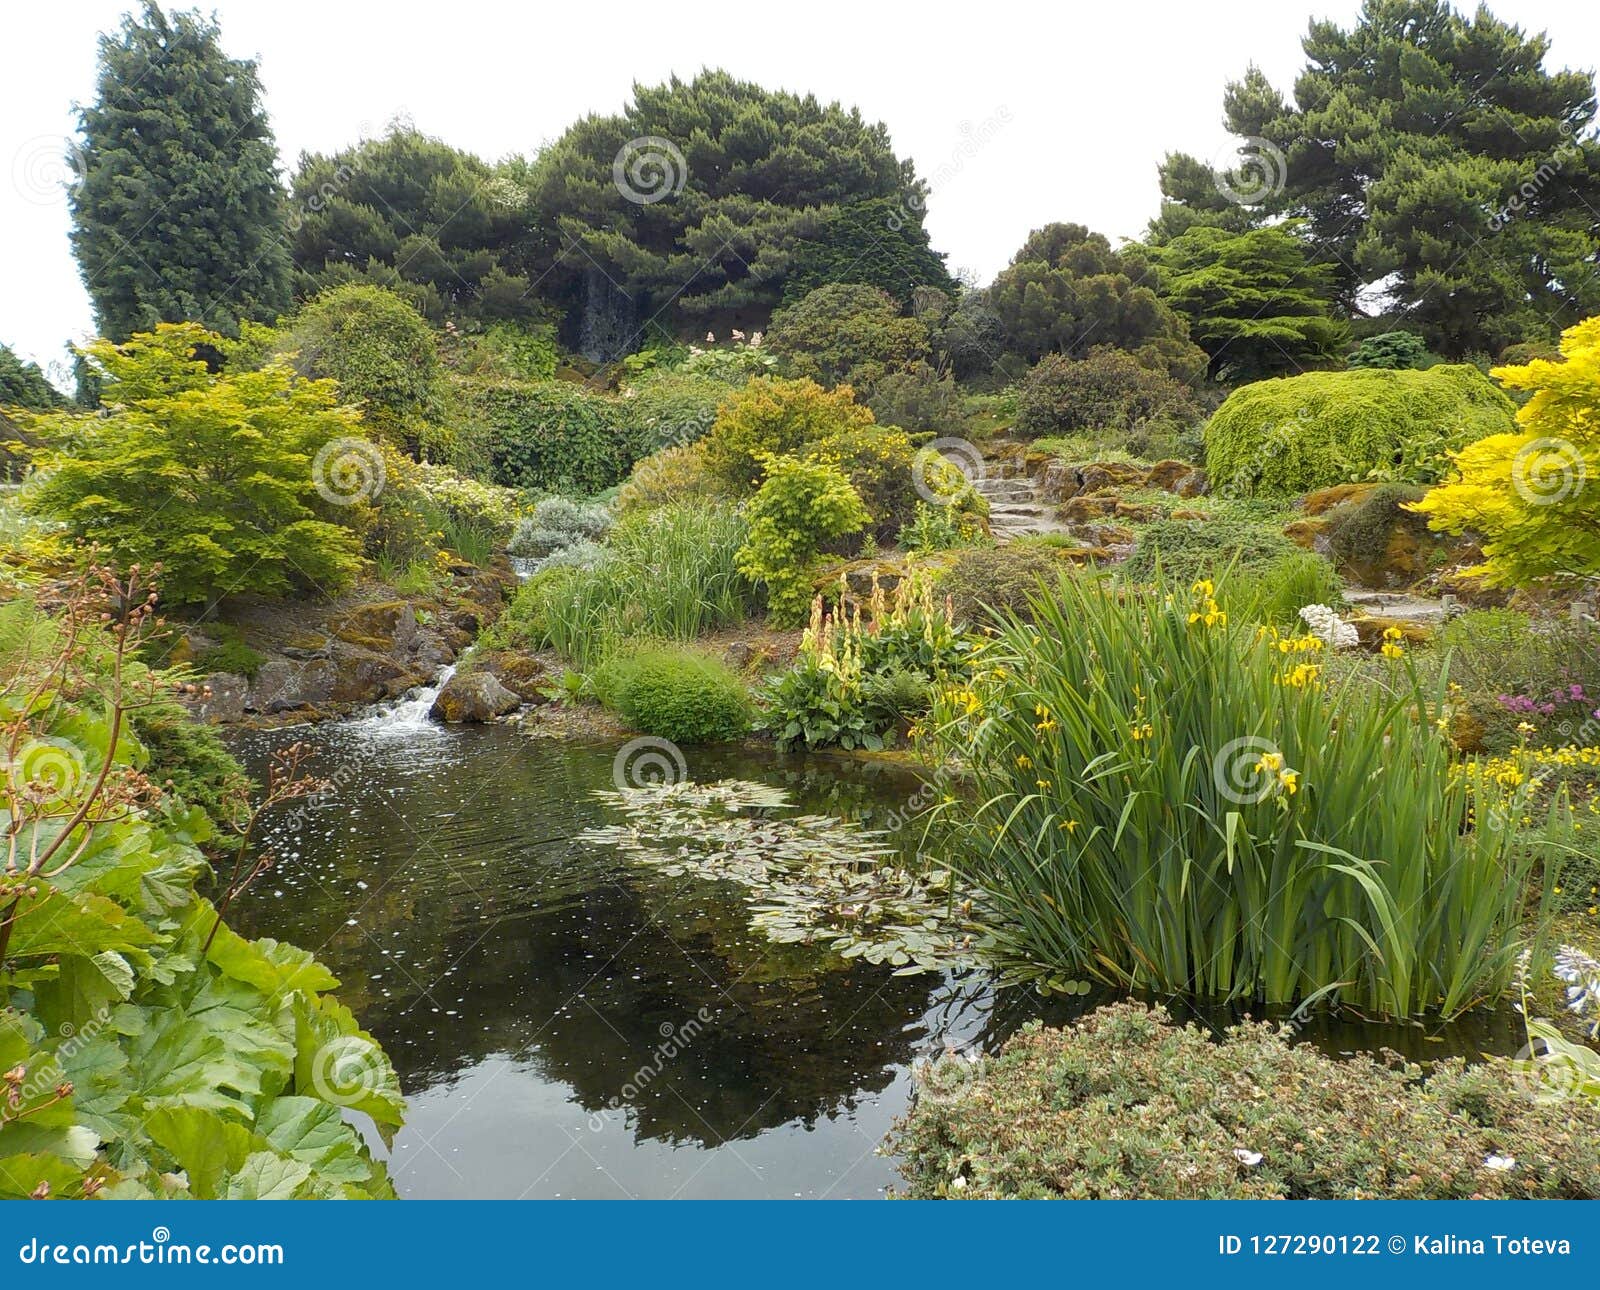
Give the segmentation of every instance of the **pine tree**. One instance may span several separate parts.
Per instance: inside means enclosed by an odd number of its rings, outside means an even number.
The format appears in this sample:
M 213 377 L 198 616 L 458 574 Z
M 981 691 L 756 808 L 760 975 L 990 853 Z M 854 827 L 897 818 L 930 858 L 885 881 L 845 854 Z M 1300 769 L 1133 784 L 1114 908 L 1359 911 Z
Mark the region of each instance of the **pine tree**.
M 1331 266 L 1341 302 L 1353 310 L 1364 288 L 1382 283 L 1393 314 L 1445 356 L 1498 350 L 1522 340 L 1545 339 L 1600 307 L 1600 145 L 1592 135 L 1597 105 L 1590 73 L 1544 68 L 1551 42 L 1542 34 L 1530 35 L 1480 8 L 1468 19 L 1442 0 L 1367 0 L 1353 29 L 1313 21 L 1302 45 L 1309 63 L 1296 81 L 1292 105 L 1253 67 L 1224 96 L 1225 122 L 1270 173 L 1250 216 L 1302 215 L 1319 260 Z M 1152 233 L 1232 220 L 1203 181 L 1225 180 L 1189 157 L 1169 158 L 1161 173 L 1167 204 Z
M 284 195 L 276 173 L 276 148 L 261 101 L 255 63 L 225 56 L 217 27 L 194 13 L 167 14 L 148 0 L 140 14 L 127 16 L 119 33 L 101 36 L 97 100 L 80 111 L 83 138 L 71 200 L 74 250 L 103 335 L 118 341 L 163 321 L 195 320 L 220 333 L 235 334 L 239 319 L 271 321 L 290 304 L 289 256 L 284 233 Z
M 1332 276 L 1330 265 L 1310 263 L 1306 245 L 1284 224 L 1235 233 L 1216 226 L 1197 225 L 1151 252 L 1160 270 L 1160 293 L 1170 307 L 1189 322 L 1190 336 L 1209 355 L 1211 376 L 1228 381 L 1251 381 L 1326 366 L 1338 359 L 1348 339 L 1348 326 L 1331 312 Z

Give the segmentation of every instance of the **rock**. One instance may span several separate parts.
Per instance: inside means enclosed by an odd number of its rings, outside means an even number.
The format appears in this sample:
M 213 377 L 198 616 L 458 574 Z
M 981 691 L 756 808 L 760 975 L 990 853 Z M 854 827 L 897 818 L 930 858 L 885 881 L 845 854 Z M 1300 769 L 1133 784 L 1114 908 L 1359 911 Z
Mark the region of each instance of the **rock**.
M 397 696 L 428 680 L 438 668 L 426 670 L 408 665 L 397 657 L 341 642 L 333 652 L 332 665 L 335 677 L 331 700 L 341 706 L 364 704 Z
M 180 691 L 179 696 L 196 719 L 215 724 L 229 724 L 242 721 L 246 714 L 245 702 L 250 683 L 245 676 L 233 673 L 213 673 L 195 686 Z
M 1359 502 L 1371 494 L 1379 486 L 1374 483 L 1348 483 L 1317 490 L 1306 495 L 1301 502 L 1301 510 L 1307 516 L 1320 516 L 1333 509 L 1351 502 Z
M 875 576 L 878 586 L 885 592 L 892 592 L 904 578 L 903 570 L 892 565 L 869 562 L 864 565 L 852 567 L 845 571 L 845 580 L 848 591 L 857 596 L 868 596 L 872 593 Z
M 737 671 L 744 671 L 750 666 L 756 654 L 755 648 L 749 641 L 737 640 L 729 643 L 724 652 L 724 660 L 729 667 Z
M 1143 468 L 1122 463 L 1106 462 L 1087 465 L 1081 468 L 1078 473 L 1081 493 L 1093 493 L 1110 488 L 1122 488 L 1142 484 L 1146 473 Z
M 1284 534 L 1298 545 L 1309 551 L 1325 551 L 1328 544 L 1323 534 L 1326 525 L 1322 519 L 1298 519 L 1287 524 L 1283 530 Z
M 191 663 L 208 652 L 218 647 L 218 642 L 197 630 L 189 629 L 178 636 L 168 653 L 165 660 L 168 667 Z
M 501 650 L 475 654 L 471 660 L 471 671 L 487 673 L 525 703 L 543 703 L 549 700 L 544 690 L 551 682 L 545 665 L 533 654 L 516 650 Z
M 1071 526 L 1073 535 L 1093 546 L 1111 548 L 1111 555 L 1116 556 L 1119 548 L 1130 548 L 1137 538 L 1132 530 L 1116 524 L 1086 523 Z
M 1117 517 L 1133 523 L 1142 523 L 1150 521 L 1155 515 L 1155 509 L 1151 505 L 1118 500 L 1114 512 Z
M 394 655 L 406 655 L 415 641 L 419 625 L 413 606 L 407 601 L 386 601 L 359 606 L 332 626 L 333 633 L 339 640 L 358 645 L 377 652 Z
M 1206 522 L 1210 517 L 1208 512 L 1196 509 L 1186 508 L 1180 508 L 1171 512 L 1168 518 L 1175 520 L 1193 522 Z
M 1428 624 L 1404 618 L 1370 614 L 1354 616 L 1347 620 L 1356 629 L 1361 646 L 1369 650 L 1377 650 L 1384 642 L 1384 632 L 1392 627 L 1401 633 L 1402 643 L 1408 647 L 1425 643 L 1432 637 L 1432 628 Z
M 280 658 L 270 660 L 261 666 L 251 683 L 245 701 L 246 711 L 272 714 L 304 707 L 315 707 L 328 703 L 333 697 L 338 675 L 332 662 L 326 659 L 301 661 Z
M 1167 459 L 1158 462 L 1150 468 L 1143 481 L 1145 487 L 1173 492 L 1178 481 L 1194 473 L 1195 469 L 1191 464 L 1173 459 Z
M 522 702 L 516 695 L 491 674 L 480 670 L 454 676 L 442 687 L 430 710 L 430 717 L 449 723 L 486 722 L 515 710 Z
M 1058 557 L 1064 562 L 1073 564 L 1100 563 L 1107 562 L 1113 558 L 1113 552 L 1105 546 L 1084 546 L 1072 548 L 1061 548 Z
M 1057 514 L 1060 520 L 1071 523 L 1103 518 L 1111 515 L 1115 510 L 1118 498 L 1110 497 L 1074 496 L 1062 505 Z
M 1194 468 L 1188 474 L 1177 480 L 1171 490 L 1177 495 L 1186 499 L 1209 495 L 1210 487 L 1208 479 L 1204 471 Z
M 1038 480 L 1037 490 L 1039 498 L 1046 502 L 1063 502 L 1076 495 L 1080 490 L 1080 484 L 1076 472 L 1068 464 L 1054 458 L 1044 469 Z

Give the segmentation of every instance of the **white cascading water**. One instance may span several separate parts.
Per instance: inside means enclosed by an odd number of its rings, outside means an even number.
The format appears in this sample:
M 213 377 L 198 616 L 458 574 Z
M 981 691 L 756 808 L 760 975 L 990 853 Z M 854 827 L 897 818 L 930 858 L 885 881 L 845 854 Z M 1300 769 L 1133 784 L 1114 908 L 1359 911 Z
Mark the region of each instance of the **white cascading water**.
M 401 733 L 438 728 L 429 718 L 430 709 L 439 692 L 456 671 L 455 665 L 448 665 L 440 672 L 431 685 L 418 689 L 408 696 L 386 707 L 378 709 L 361 718 L 355 723 L 375 733 Z

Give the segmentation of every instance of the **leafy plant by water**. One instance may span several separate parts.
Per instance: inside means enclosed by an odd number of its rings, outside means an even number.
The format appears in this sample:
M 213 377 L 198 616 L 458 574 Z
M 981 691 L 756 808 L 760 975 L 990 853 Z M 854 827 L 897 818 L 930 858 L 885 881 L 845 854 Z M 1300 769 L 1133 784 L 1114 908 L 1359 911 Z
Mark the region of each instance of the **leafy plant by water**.
M 1528 787 L 1461 774 L 1440 724 L 1449 721 L 1446 683 L 1425 692 L 1398 642 L 1386 643 L 1394 695 L 1370 686 L 1326 687 L 1316 638 L 1288 638 L 1229 619 L 1206 582 L 1187 593 L 1129 589 L 1116 598 L 1064 578 L 1055 594 L 1036 600 L 1031 625 L 1013 617 L 991 644 L 969 686 L 945 691 L 935 708 L 933 745 L 941 757 L 966 763 L 972 791 L 942 803 L 937 814 L 956 833 L 958 869 L 986 895 L 998 944 L 1018 959 L 1045 968 L 1085 972 L 1119 986 L 1284 1004 L 1332 999 L 1380 1014 L 1453 1013 L 1500 995 L 1511 981 L 1530 904 L 1545 900 L 1560 856 L 1516 824 L 1528 813 Z
M 885 835 L 824 814 L 792 814 L 792 801 L 782 790 L 754 782 L 730 780 L 706 785 L 689 781 L 595 792 L 595 796 L 622 814 L 624 823 L 585 831 L 583 841 L 608 846 L 665 876 L 732 882 L 748 890 L 754 927 L 776 943 L 823 945 L 848 958 L 889 965 L 901 976 L 972 965 L 978 929 L 971 920 L 972 900 L 944 868 L 915 872 L 904 866 Z

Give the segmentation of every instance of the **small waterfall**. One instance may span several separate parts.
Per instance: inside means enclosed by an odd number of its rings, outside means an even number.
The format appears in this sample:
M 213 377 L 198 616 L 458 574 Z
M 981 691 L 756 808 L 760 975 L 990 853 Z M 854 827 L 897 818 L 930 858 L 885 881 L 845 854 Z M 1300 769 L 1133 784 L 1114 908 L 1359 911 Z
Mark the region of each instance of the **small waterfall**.
M 440 672 L 431 685 L 417 689 L 404 698 L 358 719 L 355 724 L 373 733 L 394 734 L 440 729 L 429 717 L 431 706 L 443 687 L 456 672 L 455 665 L 448 665 Z

